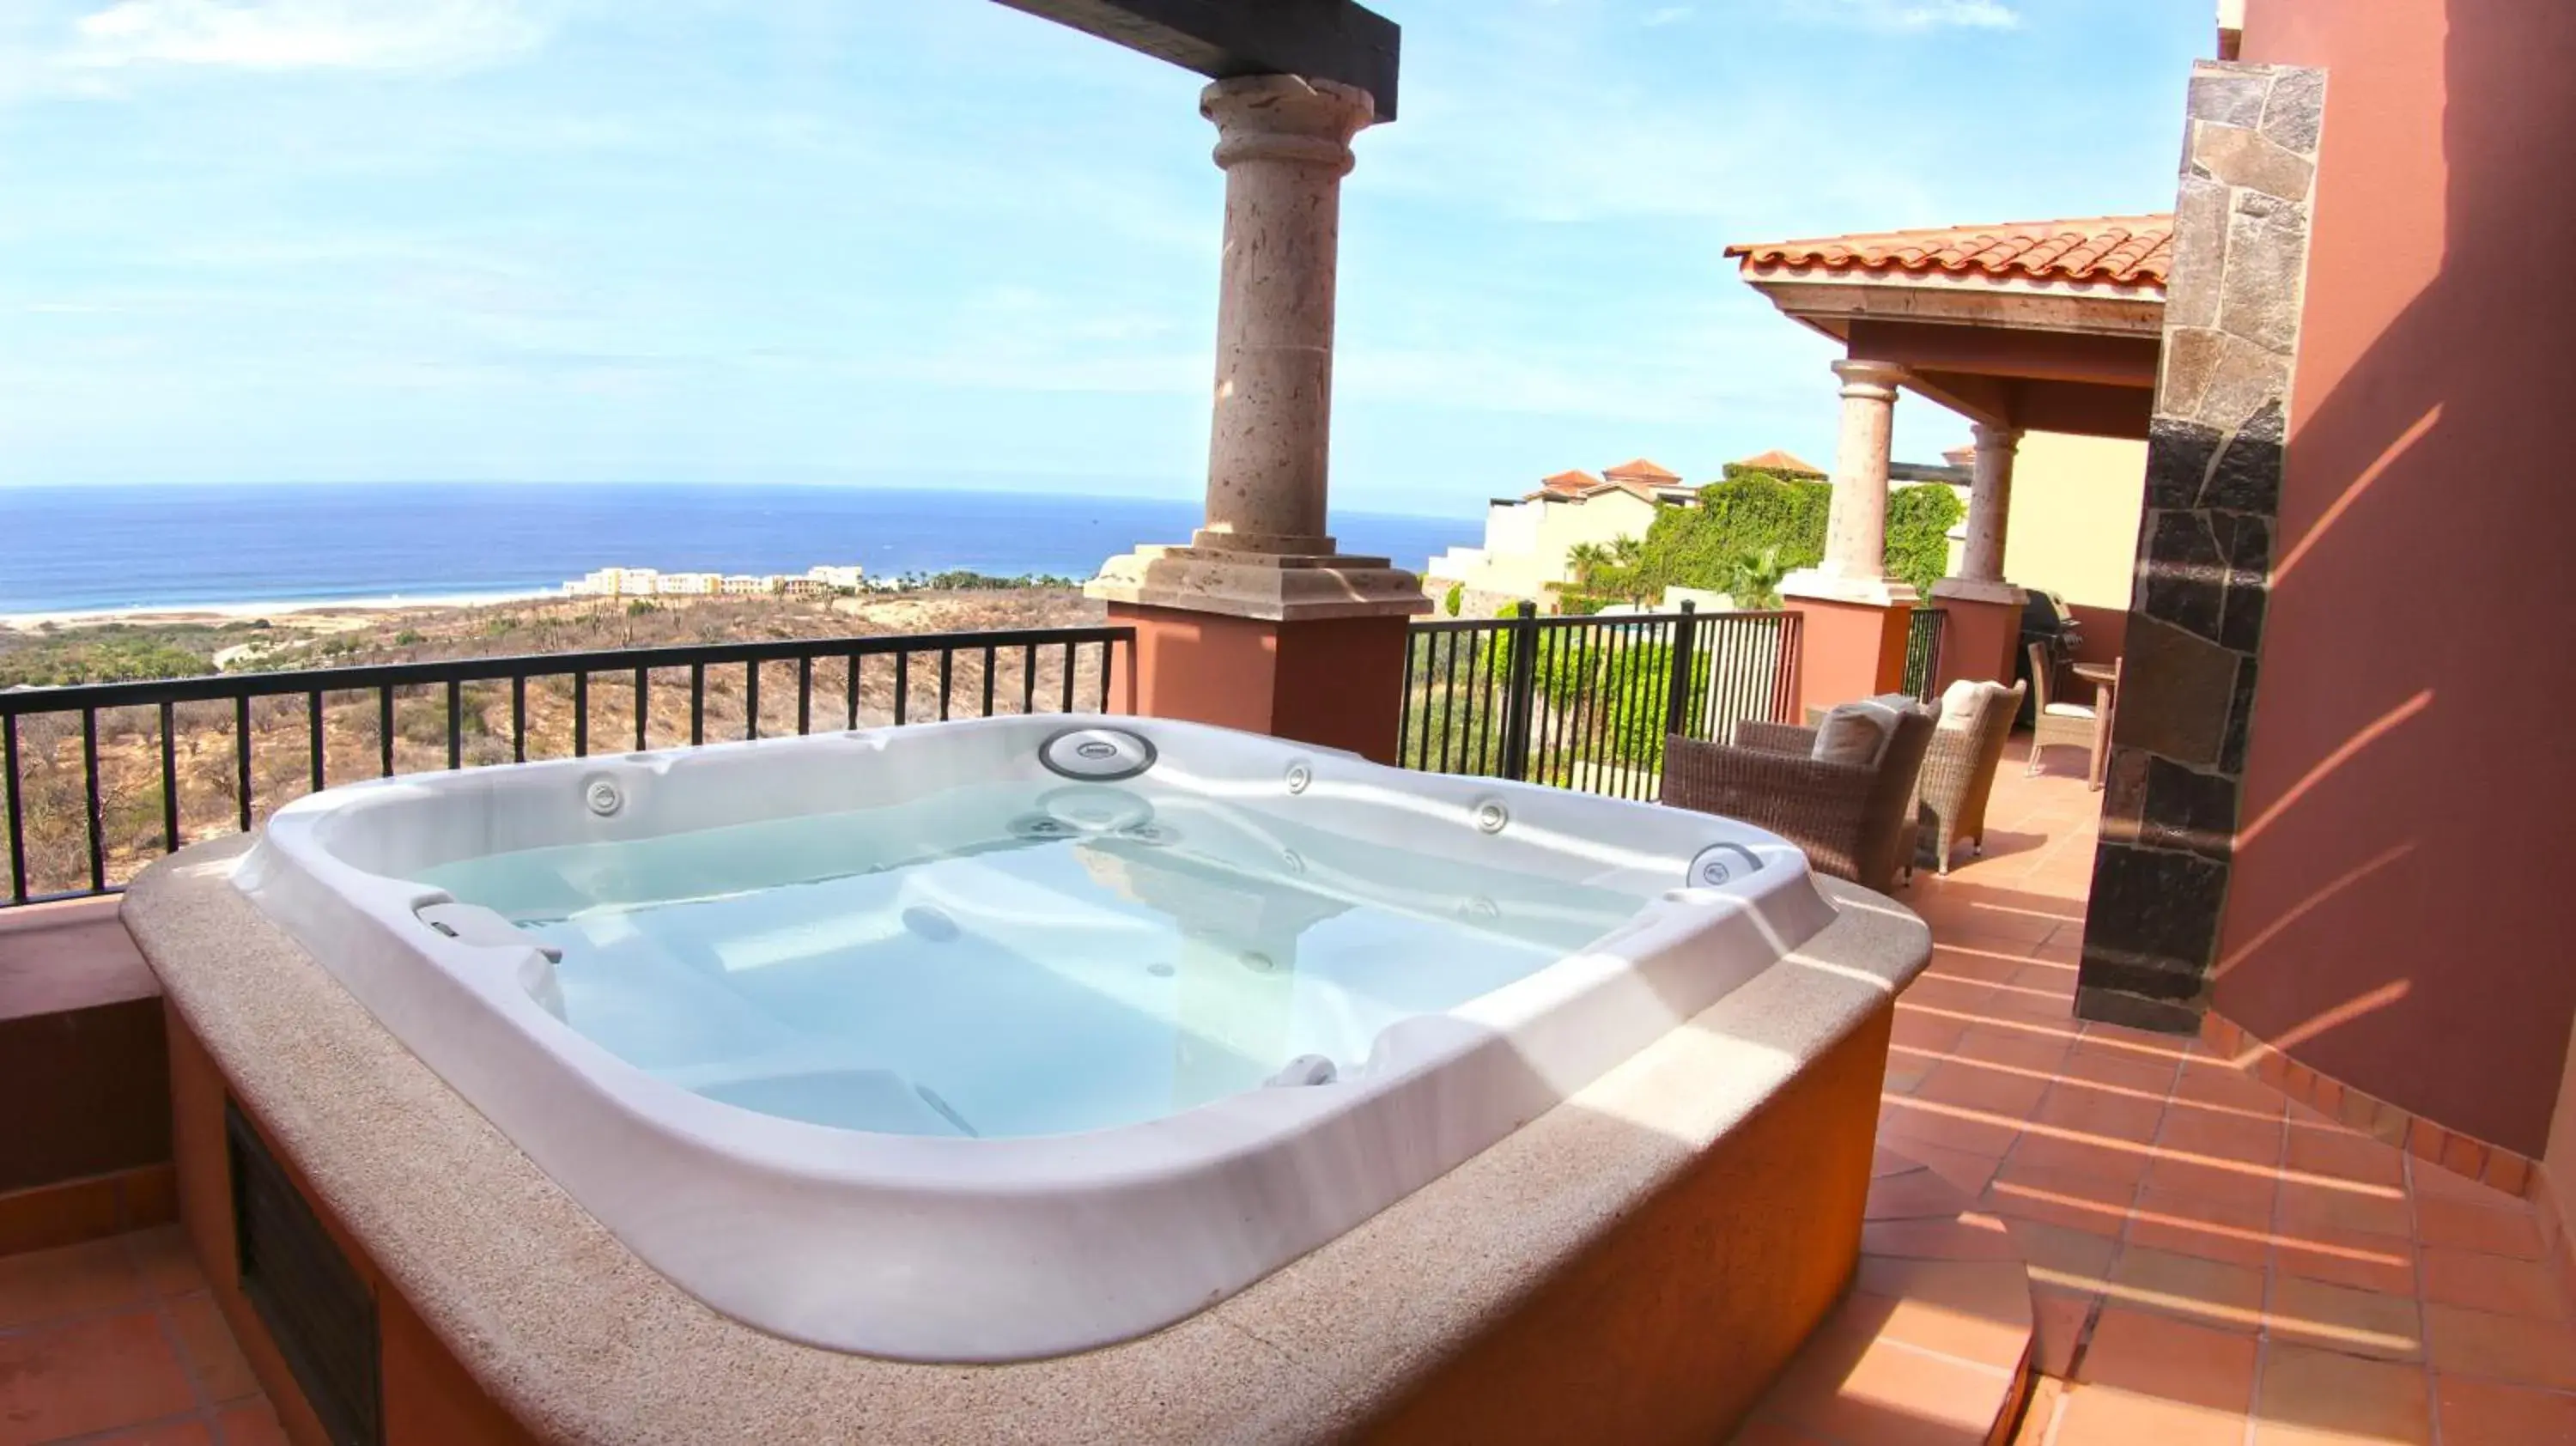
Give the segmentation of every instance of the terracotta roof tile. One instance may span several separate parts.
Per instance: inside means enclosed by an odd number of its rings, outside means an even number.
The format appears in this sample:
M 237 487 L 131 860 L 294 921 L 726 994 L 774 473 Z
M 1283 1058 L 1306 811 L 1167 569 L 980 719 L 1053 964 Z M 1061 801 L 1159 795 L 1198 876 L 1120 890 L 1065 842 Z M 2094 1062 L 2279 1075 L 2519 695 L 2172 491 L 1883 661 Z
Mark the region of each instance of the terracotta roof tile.
M 2119 282 L 2163 287 L 2171 260 L 2172 215 L 2154 214 L 1908 230 L 1727 246 L 1725 254 L 1755 265 L 1781 265 L 1839 271 L 1896 272 L 1914 274 L 1977 272 L 2000 278 Z
M 1541 486 L 1546 491 L 1564 493 L 1580 492 L 1601 485 L 1601 478 L 1580 470 L 1569 470 L 1542 479 Z
M 1645 482 L 1651 484 L 1677 483 L 1681 480 L 1680 476 L 1647 459 L 1638 458 L 1605 470 L 1603 477 L 1608 480 Z
M 1776 473 L 1824 476 L 1826 470 L 1782 449 L 1772 449 L 1737 461 L 1733 466 Z

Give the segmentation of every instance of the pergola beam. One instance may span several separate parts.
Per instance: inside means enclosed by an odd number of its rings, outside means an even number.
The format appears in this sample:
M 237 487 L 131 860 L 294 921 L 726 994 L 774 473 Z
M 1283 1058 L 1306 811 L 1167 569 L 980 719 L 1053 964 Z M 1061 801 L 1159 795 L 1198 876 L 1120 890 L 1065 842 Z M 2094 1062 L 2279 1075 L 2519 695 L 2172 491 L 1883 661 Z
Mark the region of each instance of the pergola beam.
M 1342 83 L 1368 92 L 1379 124 L 1396 119 L 1400 31 L 1396 24 L 1350 0 L 997 0 L 1011 8 L 1048 19 L 1215 79 L 1277 74 Z
M 2013 330 L 1959 325 L 1855 318 L 1848 331 L 1851 354 L 1891 360 L 1912 369 L 2148 388 L 2154 387 L 2161 341 L 2156 338 Z

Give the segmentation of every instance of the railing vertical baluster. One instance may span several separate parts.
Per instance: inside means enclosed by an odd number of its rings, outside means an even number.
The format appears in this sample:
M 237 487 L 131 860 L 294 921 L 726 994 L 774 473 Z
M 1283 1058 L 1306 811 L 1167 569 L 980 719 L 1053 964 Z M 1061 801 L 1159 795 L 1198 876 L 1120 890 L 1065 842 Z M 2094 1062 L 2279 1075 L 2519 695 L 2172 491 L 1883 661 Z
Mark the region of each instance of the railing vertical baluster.
M 164 700 L 158 708 L 165 852 L 176 852 L 180 846 L 181 831 L 176 773 L 175 725 L 174 704 Z
M 1693 690 L 1691 684 L 1696 646 L 1695 604 L 1685 599 L 1680 605 L 1680 616 L 1671 626 L 1671 640 L 1668 646 L 1669 679 L 1665 715 L 1665 734 L 1688 734 Z M 1658 743 L 1655 753 L 1660 760 L 1662 746 Z
M 394 722 L 395 709 L 392 685 L 386 684 L 378 688 L 378 716 L 380 777 L 392 777 L 395 771 Z
M 809 734 L 811 730 L 811 699 L 813 676 L 813 659 L 809 653 L 798 657 L 797 720 L 797 731 L 800 737 Z
M 1611 771 L 1605 792 L 1612 796 L 1622 796 L 1626 783 L 1625 760 L 1622 756 L 1622 733 L 1633 726 L 1635 676 L 1638 671 L 1639 638 L 1634 627 L 1620 624 L 1612 628 L 1617 650 L 1616 678 L 1607 715 L 1609 723 L 1604 742 L 1604 763 Z
M 1448 740 L 1458 729 L 1458 634 L 1447 631 L 1432 640 L 1432 672 L 1440 676 L 1440 709 L 1422 708 L 1422 726 L 1440 735 L 1440 752 L 1430 767 L 1431 773 L 1448 773 Z M 1430 758 L 1430 735 L 1425 735 L 1425 758 Z
M 1776 722 L 1799 722 L 1799 699 L 1803 685 L 1803 614 L 1793 613 L 1784 614 L 1780 621 L 1780 654 L 1784 664 L 1780 669 L 1780 680 L 1774 697 L 1773 714 Z
M 82 740 L 90 880 L 92 892 L 104 891 L 105 886 L 103 827 L 97 732 L 97 709 L 85 707 L 82 711 Z
M 893 710 L 893 723 L 899 727 L 907 722 L 909 707 L 909 651 L 898 649 L 895 653 L 895 676 Z
M 705 665 L 701 662 L 690 664 L 690 737 L 692 746 L 704 744 L 704 713 Z
M 323 695 L 318 689 L 307 694 L 307 710 L 310 789 L 317 792 L 325 788 L 325 733 Z
M 1024 716 L 1035 712 L 1034 704 L 1037 666 L 1037 646 L 1033 643 L 1023 645 L 1022 656 L 1022 668 L 1023 672 L 1020 711 Z
M 1411 766 L 1410 758 L 1414 716 L 1414 680 L 1416 676 L 1417 646 L 1425 634 L 1418 628 L 1408 627 L 1404 656 L 1401 693 L 1399 699 L 1399 734 L 1396 758 L 1399 767 Z
M 1466 703 L 1459 732 L 1460 772 L 1474 774 L 1481 772 L 1478 759 L 1485 719 L 1481 712 L 1483 702 L 1482 693 L 1488 682 L 1485 665 L 1489 655 L 1486 634 L 1480 629 L 1458 635 L 1467 652 L 1465 663 Z
M 938 671 L 939 721 L 949 721 L 951 714 L 951 690 L 953 677 L 954 647 L 942 645 L 938 653 Z
M 859 725 L 862 655 L 853 651 L 846 659 L 846 727 L 856 729 Z
M 251 746 L 250 697 L 245 693 L 236 697 L 234 710 L 238 822 L 240 831 L 246 832 L 251 829 L 254 809 Z
M 981 716 L 988 718 L 993 716 L 995 693 L 994 669 L 996 662 L 996 649 L 988 644 L 983 650 L 983 674 L 981 688 Z
M 1629 690 L 1625 710 L 1630 755 L 1620 773 L 1620 797 L 1642 797 L 1643 759 L 1634 755 L 1643 750 L 1645 734 L 1662 723 L 1662 711 L 1652 707 L 1657 679 L 1654 675 L 1652 647 L 1665 625 L 1640 622 L 1630 628 Z
M 1076 673 L 1078 669 L 1078 648 L 1069 642 L 1064 645 L 1064 662 L 1061 692 L 1061 711 L 1067 713 L 1075 712 L 1076 700 Z
M 760 735 L 759 701 L 760 683 L 760 663 L 757 659 L 746 662 L 746 710 L 745 739 L 756 740 Z
M 513 762 L 525 762 L 527 721 L 526 710 L 527 674 L 522 669 L 511 676 L 511 696 L 513 751 Z
M 1101 642 L 1099 711 L 1105 714 L 1111 711 L 1112 683 L 1114 671 L 1114 643 L 1105 639 Z
M 650 669 L 642 667 L 634 669 L 633 684 L 633 698 L 635 751 L 641 752 L 649 750 Z
M 463 706 L 461 680 L 457 678 L 449 678 L 446 684 L 447 750 L 447 766 L 451 771 L 462 767 L 462 751 L 461 747 Z
M 1528 775 L 1531 723 L 1535 700 L 1537 627 L 1535 603 L 1524 601 L 1518 604 L 1507 634 L 1511 651 L 1506 690 L 1502 752 L 1503 776 L 1518 781 L 1525 781 Z
M 587 757 L 589 745 L 589 677 L 586 671 L 576 670 L 573 675 L 573 750 L 575 758 Z
M 16 713 L 0 714 L 0 803 L 5 803 L 7 835 L 10 858 L 11 903 L 23 902 L 28 895 L 20 774 L 19 744 Z

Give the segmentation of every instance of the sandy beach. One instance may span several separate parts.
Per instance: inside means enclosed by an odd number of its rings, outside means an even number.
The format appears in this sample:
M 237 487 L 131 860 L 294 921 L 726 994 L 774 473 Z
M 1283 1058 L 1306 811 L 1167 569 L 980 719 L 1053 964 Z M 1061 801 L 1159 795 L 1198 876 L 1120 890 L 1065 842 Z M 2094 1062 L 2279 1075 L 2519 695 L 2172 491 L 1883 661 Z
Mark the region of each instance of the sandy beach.
M 421 609 L 441 609 L 543 600 L 566 596 L 556 588 L 503 592 L 400 595 L 355 598 L 293 599 L 141 606 L 129 608 L 0 613 L 0 628 L 21 631 L 118 623 L 141 625 L 214 624 L 264 618 L 319 632 L 376 621 L 388 614 Z

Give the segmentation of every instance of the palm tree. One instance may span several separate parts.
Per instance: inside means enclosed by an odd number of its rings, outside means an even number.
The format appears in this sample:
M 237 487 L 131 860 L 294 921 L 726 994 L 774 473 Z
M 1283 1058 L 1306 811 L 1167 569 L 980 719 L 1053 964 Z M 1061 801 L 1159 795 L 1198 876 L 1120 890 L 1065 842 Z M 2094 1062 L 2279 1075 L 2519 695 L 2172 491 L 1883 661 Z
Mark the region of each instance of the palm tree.
M 1600 572 L 1615 564 L 1611 550 L 1597 543 L 1586 542 L 1573 545 L 1567 552 L 1567 563 L 1575 587 L 1582 591 L 1591 591 L 1594 578 Z
M 1757 554 L 1739 555 L 1731 560 L 1729 573 L 1723 590 L 1735 608 L 1750 610 L 1771 610 L 1780 606 L 1779 585 L 1792 569 L 1782 560 L 1780 548 L 1772 546 Z

